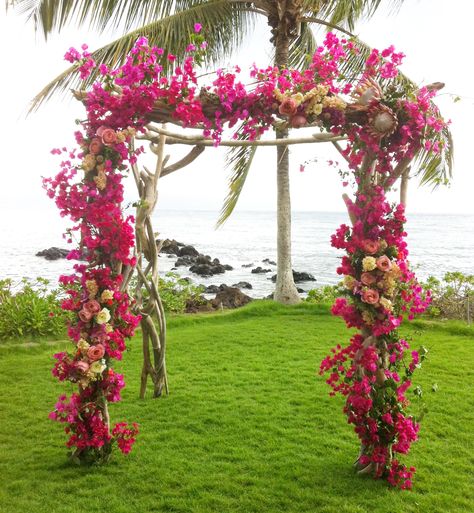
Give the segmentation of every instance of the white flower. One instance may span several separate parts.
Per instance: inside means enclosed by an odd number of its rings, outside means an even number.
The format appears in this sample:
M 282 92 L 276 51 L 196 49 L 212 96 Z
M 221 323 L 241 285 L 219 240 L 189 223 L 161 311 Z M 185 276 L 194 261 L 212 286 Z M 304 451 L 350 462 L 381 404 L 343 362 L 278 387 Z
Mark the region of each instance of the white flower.
M 110 320 L 111 316 L 109 311 L 107 308 L 103 308 L 95 317 L 97 324 L 104 324 L 108 322 Z
M 89 371 L 94 374 L 102 374 L 106 367 L 104 360 L 94 361 L 90 366 Z
M 376 260 L 374 257 L 368 256 L 364 258 L 362 262 L 363 270 L 364 271 L 366 272 L 374 270 L 377 266 L 376 265 Z

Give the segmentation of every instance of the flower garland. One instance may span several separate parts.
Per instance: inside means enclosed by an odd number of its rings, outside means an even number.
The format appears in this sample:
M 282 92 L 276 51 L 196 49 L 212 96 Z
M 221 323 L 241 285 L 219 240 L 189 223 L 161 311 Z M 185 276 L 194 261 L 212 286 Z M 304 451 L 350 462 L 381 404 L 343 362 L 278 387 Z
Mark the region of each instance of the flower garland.
M 88 260 L 75 265 L 75 275 L 61 277 L 61 282 L 70 288 L 62 307 L 76 313 L 68 331 L 75 350 L 57 354 L 53 374 L 59 379 L 77 383 L 79 390 L 68 399 L 62 395 L 50 417 L 65 424 L 74 457 L 80 461 L 107 460 L 115 440 L 123 452 L 129 452 L 137 433 L 137 426 L 120 423 L 110 430 L 107 403 L 119 400 L 124 378 L 111 369 L 113 360 L 122 358 L 126 338 L 131 336 L 140 319 L 129 311 L 133 303 L 121 287 L 123 266 L 134 266 L 132 217 L 122 217 L 123 186 L 121 182 L 129 163 L 134 163 L 142 148 L 131 151 L 131 139 L 151 121 L 172 121 L 183 126 L 200 128 L 219 145 L 225 125 L 235 127 L 234 138 L 256 139 L 273 126 L 284 124 L 294 128 L 310 125 L 349 139 L 343 152 L 358 187 L 354 203 L 348 202 L 351 215 L 356 221 L 352 228 L 343 225 L 332 239 L 333 246 L 347 250 L 338 273 L 345 275 L 348 299 L 337 299 L 332 312 L 345 318 L 347 325 L 361 330 L 344 349 L 339 346 L 321 365 L 321 372 L 332 370 L 327 383 L 347 397 L 345 410 L 364 446 L 358 464 L 395 484 L 408 488 L 412 471 L 400 465 L 392 454 L 406 453 L 419 427 L 404 411 L 409 378 L 423 356 L 414 352 L 404 378 L 398 374 L 408 344 L 395 334 L 403 310 L 409 309 L 409 316 L 424 310 L 428 301 L 408 267 L 402 207 L 391 208 L 384 195 L 397 178 L 398 167 L 412 159 L 421 149 L 442 154 L 445 142 L 445 124 L 431 100 L 436 92 L 423 89 L 406 94 L 393 80 L 403 56 L 391 47 L 381 52 L 374 50 L 367 60 L 365 70 L 355 87 L 345 79 L 340 67 L 358 50 L 353 43 L 329 33 L 305 70 L 252 67 L 250 74 L 255 83 L 250 89 L 237 79 L 240 69 L 218 70 L 212 83 L 199 87 L 196 69 L 206 45 L 201 36 L 189 46 L 183 61 L 168 78 L 162 75 L 164 60 L 174 62 L 176 57 L 156 47 L 150 48 L 145 38 L 139 38 L 122 66 L 114 70 L 94 62 L 85 45 L 80 52 L 70 48 L 65 57 L 76 64 L 82 78 L 87 78 L 94 69 L 100 77 L 87 94 L 77 93 L 86 106 L 87 119 L 76 134 L 79 151 L 53 150 L 66 156 L 58 176 L 43 181 L 50 197 L 54 198 L 63 216 L 71 218 L 80 237 L 80 247 L 70 253 L 69 258 Z M 385 79 L 383 91 L 376 80 Z M 197 35 L 202 28 L 196 23 Z

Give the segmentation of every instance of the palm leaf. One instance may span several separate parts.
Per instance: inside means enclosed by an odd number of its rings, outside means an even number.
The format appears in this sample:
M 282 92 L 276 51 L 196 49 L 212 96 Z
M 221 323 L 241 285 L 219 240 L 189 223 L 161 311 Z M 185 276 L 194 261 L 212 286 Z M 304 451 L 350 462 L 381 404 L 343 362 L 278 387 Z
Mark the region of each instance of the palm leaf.
M 92 53 L 92 57 L 98 62 L 103 63 L 112 68 L 121 65 L 138 38 L 143 35 L 148 38 L 150 45 L 162 46 L 178 56 L 174 65 L 178 65 L 194 31 L 194 25 L 197 19 L 206 27 L 205 37 L 208 43 L 208 50 L 205 56 L 205 64 L 214 65 L 237 48 L 245 38 L 247 33 L 252 27 L 256 14 L 245 10 L 244 6 L 233 6 L 226 0 L 215 0 L 197 5 L 186 10 L 156 21 L 128 33 Z M 34 97 L 30 110 L 34 110 L 53 95 L 71 89 L 87 88 L 99 77 L 98 72 L 94 71 L 85 82 L 81 80 L 77 70 L 79 65 L 72 65 L 48 84 Z M 169 62 L 164 58 L 164 74 L 171 70 Z
M 308 62 L 313 54 L 316 50 L 317 44 L 313 33 L 309 25 L 305 23 L 302 23 L 300 33 L 296 39 L 291 42 L 289 50 L 289 67 L 300 69 L 307 68 Z
M 327 0 L 319 4 L 321 7 L 314 14 L 335 25 L 341 25 L 348 28 L 352 31 L 354 29 L 356 22 L 362 18 L 369 19 L 373 16 L 380 6 L 382 2 L 381 0 Z M 403 0 L 391 0 L 383 3 L 389 6 L 390 11 L 394 12 L 398 10 L 403 2 Z M 316 3 L 306 0 L 302 4 L 308 8 Z
M 148 24 L 154 21 L 168 16 L 175 12 L 188 9 L 204 2 L 197 0 L 129 0 L 125 1 L 121 0 L 7 0 L 7 2 L 17 7 L 19 12 L 26 13 L 29 19 L 33 21 L 36 30 L 43 32 L 45 36 L 54 31 L 59 31 L 70 23 L 79 26 L 86 24 L 91 28 L 100 31 L 108 29 L 119 29 L 125 33 L 135 27 Z
M 234 210 L 244 186 L 254 157 L 258 146 L 246 146 L 244 147 L 230 147 L 226 155 L 226 167 L 232 169 L 229 179 L 229 190 L 221 210 L 218 220 L 216 224 L 216 228 L 222 226 L 230 216 Z M 239 140 L 248 140 L 247 135 L 239 135 Z

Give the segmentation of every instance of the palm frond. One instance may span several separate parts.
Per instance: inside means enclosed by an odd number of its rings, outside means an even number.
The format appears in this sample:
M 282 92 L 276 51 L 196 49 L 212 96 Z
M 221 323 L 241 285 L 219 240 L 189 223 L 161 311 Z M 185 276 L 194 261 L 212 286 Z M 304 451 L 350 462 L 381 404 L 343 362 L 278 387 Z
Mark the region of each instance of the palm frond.
M 46 38 L 51 32 L 60 30 L 71 23 L 77 26 L 82 26 L 87 23 L 89 27 L 96 30 L 103 31 L 107 29 L 119 29 L 123 32 L 128 32 L 134 27 L 148 24 L 154 21 L 169 16 L 174 12 L 187 9 L 204 2 L 197 0 L 177 0 L 173 1 L 163 0 L 33 0 L 7 0 L 7 2 L 17 7 L 18 11 L 26 14 L 33 22 L 36 30 L 42 32 Z
M 299 36 L 291 42 L 289 50 L 289 66 L 293 68 L 302 69 L 308 66 L 308 62 L 315 51 L 317 46 L 314 35 L 309 25 L 304 22 L 301 26 L 301 30 Z
M 230 216 L 234 210 L 244 186 L 255 154 L 258 146 L 246 146 L 244 147 L 230 147 L 226 155 L 226 167 L 231 169 L 231 173 L 229 179 L 229 190 L 221 210 L 218 220 L 216 224 L 216 228 L 222 226 Z M 248 136 L 239 135 L 239 140 L 248 140 Z
M 195 6 L 139 28 L 92 52 L 92 57 L 98 62 L 105 64 L 111 68 L 121 65 L 138 38 L 143 35 L 148 38 L 150 44 L 162 47 L 176 55 L 177 59 L 173 65 L 178 65 L 194 31 L 194 25 L 198 19 L 205 28 L 204 36 L 208 44 L 205 56 L 205 64 L 214 65 L 224 57 L 229 55 L 240 45 L 253 25 L 256 14 L 239 7 L 233 6 L 226 0 L 212 0 Z M 72 88 L 88 88 L 98 77 L 98 71 L 93 72 L 85 81 L 80 79 L 77 69 L 79 65 L 73 65 L 54 79 L 39 92 L 33 100 L 30 111 L 35 110 L 45 101 L 57 93 L 63 93 Z M 165 58 L 163 62 L 164 73 L 170 72 L 170 64 Z
M 331 23 L 349 28 L 349 30 L 353 30 L 357 21 L 361 19 L 370 19 L 382 4 L 382 0 L 325 0 L 319 8 L 314 14 L 319 16 Z M 402 4 L 404 0 L 387 0 L 384 4 L 393 12 L 398 10 Z M 310 8 L 311 4 L 315 5 L 317 2 L 306 1 L 302 3 Z
M 414 162 L 418 168 L 415 173 L 416 176 L 420 176 L 420 185 L 431 185 L 435 188 L 439 186 L 448 184 L 452 177 L 454 153 L 454 146 L 451 132 L 448 128 L 444 128 L 442 132 L 443 150 L 438 154 L 434 154 L 423 149 L 420 150 Z

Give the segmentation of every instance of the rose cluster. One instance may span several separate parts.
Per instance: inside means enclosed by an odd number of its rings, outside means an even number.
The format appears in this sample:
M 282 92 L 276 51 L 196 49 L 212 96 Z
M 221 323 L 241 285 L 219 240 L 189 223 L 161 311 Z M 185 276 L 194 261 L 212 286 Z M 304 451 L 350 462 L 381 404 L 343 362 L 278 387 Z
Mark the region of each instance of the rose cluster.
M 132 217 L 123 218 L 121 203 L 123 199 L 122 172 L 125 168 L 125 162 L 136 156 L 129 155 L 128 144 L 134 133 L 134 128 L 118 129 L 107 123 L 96 127 L 89 118 L 82 132 L 75 133 L 80 150 L 71 152 L 61 164 L 61 171 L 53 178 L 44 180 L 44 185 L 50 197 L 54 198 L 62 214 L 67 216 L 75 223 L 70 233 L 78 232 L 79 246 L 71 251 L 67 258 L 86 261 L 74 265 L 75 274 L 59 277 L 69 296 L 62 301 L 62 308 L 73 312 L 72 321 L 68 327 L 68 334 L 74 345 L 73 351 L 56 353 L 52 373 L 60 380 L 77 384 L 79 390 L 69 398 L 61 396 L 49 418 L 66 424 L 65 430 L 69 436 L 67 444 L 76 462 L 106 461 L 110 455 L 113 443 L 117 443 L 122 452 L 128 453 L 138 431 L 136 425 L 128 427 L 121 422 L 111 431 L 107 403 L 119 401 L 124 382 L 122 375 L 115 372 L 112 367 L 113 360 L 122 358 L 126 339 L 132 335 L 141 318 L 131 313 L 131 300 L 121 288 L 122 280 L 121 267 L 135 265 Z M 53 153 L 63 154 L 66 150 L 57 150 Z

